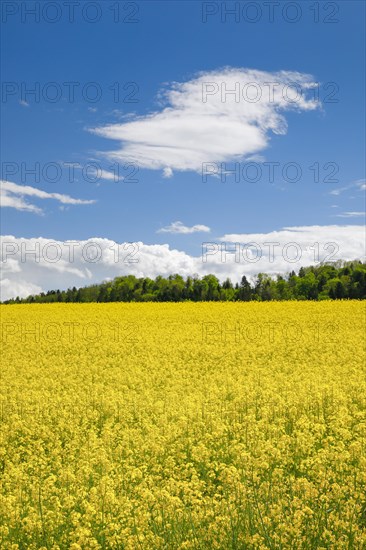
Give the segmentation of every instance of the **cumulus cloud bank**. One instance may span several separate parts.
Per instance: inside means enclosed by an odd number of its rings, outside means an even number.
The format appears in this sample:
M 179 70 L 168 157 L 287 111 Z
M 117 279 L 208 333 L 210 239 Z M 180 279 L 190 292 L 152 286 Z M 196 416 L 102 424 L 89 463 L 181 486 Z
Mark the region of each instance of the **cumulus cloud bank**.
M 115 161 L 132 162 L 143 168 L 163 170 L 163 177 L 171 177 L 174 171 L 201 171 L 203 163 L 216 162 L 229 162 L 244 159 L 266 149 L 271 131 L 277 134 L 286 134 L 287 124 L 282 112 L 289 110 L 305 111 L 317 109 L 320 105 L 312 92 L 317 85 L 312 76 L 296 72 L 282 71 L 273 73 L 248 69 L 228 67 L 219 71 L 205 72 L 186 82 L 173 83 L 159 94 L 165 105 L 161 110 L 124 122 L 90 129 L 96 134 L 120 142 L 120 147 L 106 155 Z
M 54 241 L 44 238 L 27 239 L 4 235 L 1 239 L 1 269 L 3 277 L 0 283 L 0 299 L 5 300 L 18 295 L 24 297 L 30 294 L 53 289 L 66 289 L 73 286 L 79 287 L 101 282 L 122 275 L 132 274 L 138 277 L 155 277 L 159 275 L 167 276 L 176 273 L 186 276 L 197 274 L 201 276 L 210 273 L 216 274 L 221 281 L 230 276 L 233 282 L 238 282 L 244 274 L 251 279 L 261 271 L 271 274 L 284 273 L 323 261 L 340 259 L 347 260 L 362 259 L 366 258 L 364 227 L 353 225 L 287 227 L 277 231 L 255 234 L 228 234 L 213 242 L 202 243 L 202 253 L 198 256 L 192 256 L 182 251 L 170 248 L 168 244 L 160 245 L 147 245 L 141 242 L 133 243 L 118 243 L 104 238 L 93 238 L 83 241 Z

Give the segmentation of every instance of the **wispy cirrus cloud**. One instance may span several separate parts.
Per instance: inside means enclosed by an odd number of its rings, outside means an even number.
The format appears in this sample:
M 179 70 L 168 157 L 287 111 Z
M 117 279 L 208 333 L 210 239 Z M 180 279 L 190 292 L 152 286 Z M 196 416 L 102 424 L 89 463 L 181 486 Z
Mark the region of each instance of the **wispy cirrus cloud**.
M 366 212 L 364 211 L 347 211 L 336 215 L 336 217 L 347 218 L 365 217 L 366 216 Z
M 338 196 L 348 190 L 357 188 L 362 191 L 366 190 L 366 181 L 363 179 L 359 179 L 349 184 L 339 188 L 331 190 L 329 194 L 334 196 Z
M 143 168 L 163 171 L 164 177 L 171 177 L 174 171 L 201 171 L 203 163 L 240 160 L 257 154 L 267 147 L 270 137 L 270 132 L 277 134 L 285 134 L 287 130 L 287 123 L 282 113 L 289 110 L 303 111 L 314 110 L 321 105 L 312 97 L 311 90 L 317 86 L 312 76 L 296 72 L 282 71 L 273 73 L 242 68 L 234 68 L 228 67 L 218 71 L 204 72 L 186 82 L 174 82 L 161 92 L 160 96 L 165 107 L 146 116 L 134 117 L 126 122 L 116 123 L 90 129 L 90 131 L 100 136 L 120 142 L 120 147 L 108 153 L 100 153 L 115 161 L 132 162 Z M 288 90 L 290 86 L 302 90 L 297 100 L 289 101 Z M 257 100 L 243 91 L 256 91 L 260 96 Z M 223 88 L 228 91 L 237 89 L 237 98 L 228 92 L 223 96 Z
M 79 205 L 92 204 L 96 202 L 95 200 L 88 200 L 76 199 L 68 195 L 56 193 L 49 193 L 34 187 L 21 185 L 4 180 L 0 180 L 0 206 L 14 208 L 18 210 L 32 212 L 38 214 L 42 214 L 43 210 L 34 204 L 27 202 L 24 198 L 24 196 L 31 196 L 40 199 L 53 199 L 63 204 L 72 205 Z
M 200 232 L 210 232 L 210 228 L 206 225 L 198 224 L 190 227 L 184 225 L 181 221 L 176 221 L 167 226 L 162 228 L 157 231 L 157 233 L 161 233 L 184 234 L 190 234 Z

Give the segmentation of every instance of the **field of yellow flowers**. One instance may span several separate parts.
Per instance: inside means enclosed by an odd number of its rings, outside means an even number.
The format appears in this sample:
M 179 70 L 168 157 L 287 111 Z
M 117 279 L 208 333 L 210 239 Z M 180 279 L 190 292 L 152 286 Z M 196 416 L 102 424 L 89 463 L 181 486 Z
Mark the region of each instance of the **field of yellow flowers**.
M 64 304 L 1 306 L 2 350 L 0 471 L 1 481 L 0 514 L 0 546 L 1 550 L 182 549 L 366 549 L 366 453 L 365 307 L 361 301 L 332 302 L 127 304 Z

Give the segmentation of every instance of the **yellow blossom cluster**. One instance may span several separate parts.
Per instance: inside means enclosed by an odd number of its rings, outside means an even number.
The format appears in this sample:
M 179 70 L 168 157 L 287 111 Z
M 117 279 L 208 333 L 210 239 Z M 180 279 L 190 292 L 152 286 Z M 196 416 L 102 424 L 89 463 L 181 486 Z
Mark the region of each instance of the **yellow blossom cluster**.
M 366 455 L 365 307 L 358 301 L 319 302 L 213 303 L 40 304 L 0 306 L 2 346 L 0 472 L 0 548 L 4 550 L 208 549 L 366 549 Z

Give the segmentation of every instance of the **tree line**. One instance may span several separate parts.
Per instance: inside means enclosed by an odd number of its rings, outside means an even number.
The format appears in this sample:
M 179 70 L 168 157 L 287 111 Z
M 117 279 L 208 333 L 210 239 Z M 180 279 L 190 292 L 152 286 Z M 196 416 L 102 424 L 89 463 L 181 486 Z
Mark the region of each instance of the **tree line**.
M 154 279 L 148 278 L 137 278 L 133 275 L 119 276 L 112 281 L 80 288 L 73 287 L 66 290 L 54 290 L 20 299 L 19 297 L 5 301 L 4 304 L 24 303 L 85 302 L 135 302 L 230 301 L 310 300 L 339 299 L 366 299 L 366 264 L 360 261 L 346 262 L 339 261 L 335 263 L 327 263 L 314 266 L 300 268 L 298 274 L 292 271 L 286 275 L 278 275 L 274 277 L 260 272 L 251 284 L 244 274 L 240 283 L 233 284 L 228 277 L 222 284 L 215 275 L 210 274 L 202 277 L 192 276 L 185 278 L 178 274 L 171 275 L 166 278 L 159 276 Z

